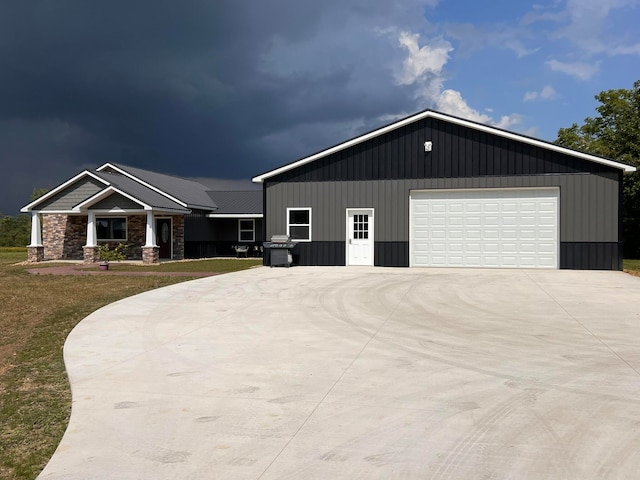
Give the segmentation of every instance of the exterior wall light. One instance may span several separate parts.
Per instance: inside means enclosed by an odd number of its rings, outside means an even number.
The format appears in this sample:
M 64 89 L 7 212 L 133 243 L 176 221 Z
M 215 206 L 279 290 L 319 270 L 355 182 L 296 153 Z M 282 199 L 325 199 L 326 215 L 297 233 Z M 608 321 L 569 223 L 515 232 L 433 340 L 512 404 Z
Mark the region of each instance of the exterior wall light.
M 431 152 L 432 150 L 432 142 L 430 141 L 428 141 L 424 143 L 424 151 L 427 152 Z

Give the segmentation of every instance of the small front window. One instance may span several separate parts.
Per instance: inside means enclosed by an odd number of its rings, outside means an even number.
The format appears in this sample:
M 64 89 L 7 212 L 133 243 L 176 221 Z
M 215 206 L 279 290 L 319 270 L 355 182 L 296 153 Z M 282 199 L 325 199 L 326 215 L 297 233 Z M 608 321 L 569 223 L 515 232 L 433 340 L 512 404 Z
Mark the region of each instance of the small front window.
M 96 218 L 96 227 L 97 239 L 102 241 L 119 240 L 127 240 L 127 222 L 126 217 L 119 218 L 117 217 L 106 217 L 104 218 Z
M 311 208 L 289 208 L 287 211 L 287 233 L 293 241 L 311 241 Z
M 239 219 L 238 240 L 241 242 L 255 242 L 255 219 Z

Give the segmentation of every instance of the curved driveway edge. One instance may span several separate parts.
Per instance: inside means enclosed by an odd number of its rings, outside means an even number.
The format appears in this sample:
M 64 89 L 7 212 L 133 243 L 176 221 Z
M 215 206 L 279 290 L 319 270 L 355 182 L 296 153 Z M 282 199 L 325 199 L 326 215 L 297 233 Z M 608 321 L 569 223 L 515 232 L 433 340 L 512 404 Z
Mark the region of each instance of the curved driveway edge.
M 287 269 L 259 268 L 170 286 L 116 302 L 91 314 L 70 333 L 64 353 L 73 393 L 72 418 L 61 443 L 39 479 L 200 479 L 509 478 L 634 478 L 640 470 L 640 279 L 619 272 L 311 267 Z

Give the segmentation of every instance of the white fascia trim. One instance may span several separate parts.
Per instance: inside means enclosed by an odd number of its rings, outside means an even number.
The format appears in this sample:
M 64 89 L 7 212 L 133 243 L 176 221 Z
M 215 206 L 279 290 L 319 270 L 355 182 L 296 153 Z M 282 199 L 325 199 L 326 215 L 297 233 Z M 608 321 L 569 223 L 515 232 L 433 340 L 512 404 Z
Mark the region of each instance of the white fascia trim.
M 263 218 L 263 214 L 207 214 L 206 217 L 209 218 L 241 218 L 245 219 L 259 218 Z
M 290 170 L 312 162 L 318 159 L 366 141 L 421 119 L 431 117 L 503 137 L 583 159 L 621 169 L 626 173 L 636 172 L 636 167 L 580 152 L 556 145 L 489 126 L 481 124 L 429 110 L 417 114 L 353 139 L 292 163 L 252 178 L 252 182 L 261 184 L 264 180 Z
M 146 211 L 142 209 L 122 210 L 123 209 L 100 210 L 93 210 L 93 209 L 89 212 L 99 215 L 115 215 L 124 216 L 122 215 L 136 214 L 134 213 L 141 214 L 146 213 Z
M 428 116 L 471 128 L 500 136 L 557 152 L 573 156 L 597 163 L 616 168 L 621 169 L 626 173 L 631 173 L 637 171 L 635 167 L 597 156 L 577 151 L 564 147 L 525 136 L 484 125 L 453 117 L 436 112 L 428 112 Z
M 106 198 L 115 193 L 119 194 L 125 197 L 141 206 L 142 206 L 143 210 L 152 210 L 152 207 L 113 186 L 110 186 L 105 189 L 99 192 L 93 196 L 85 200 L 79 204 L 74 207 L 73 210 L 78 212 L 87 210 L 90 206 Z
M 38 198 L 29 204 L 24 207 L 19 211 L 24 212 L 29 212 L 33 210 L 36 205 L 49 198 L 50 198 L 85 176 L 90 176 L 95 179 L 107 186 L 110 184 L 98 176 L 87 170 L 85 170 L 80 173 L 65 182 L 49 192 Z M 63 211 L 55 212 L 56 213 L 66 213 Z M 46 213 L 55 213 L 52 211 Z
M 120 168 L 110 163 L 106 163 L 95 170 L 102 171 L 103 169 L 110 168 L 115 170 L 119 172 L 123 175 L 158 193 L 186 208 L 187 204 L 180 200 L 174 197 L 168 193 L 144 181 Z
M 43 215 L 56 214 L 77 215 L 81 212 L 79 212 L 71 210 L 42 210 L 38 212 L 42 214 Z

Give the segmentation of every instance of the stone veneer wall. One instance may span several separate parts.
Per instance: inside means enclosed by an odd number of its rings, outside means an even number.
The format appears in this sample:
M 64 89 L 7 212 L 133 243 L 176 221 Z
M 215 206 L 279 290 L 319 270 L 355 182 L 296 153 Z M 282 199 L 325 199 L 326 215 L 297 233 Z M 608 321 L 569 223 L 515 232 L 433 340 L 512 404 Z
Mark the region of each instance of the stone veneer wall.
M 145 243 L 146 237 L 146 215 L 132 215 L 127 218 L 128 239 L 125 243 L 130 246 L 127 250 L 127 258 L 130 259 L 141 260 L 143 256 L 142 253 L 142 247 Z
M 44 256 L 46 260 L 57 260 L 64 259 L 83 260 L 83 247 L 86 243 L 86 239 L 87 217 L 62 214 L 43 214 L 42 236 L 44 248 Z
M 86 242 L 87 216 L 82 216 L 59 214 L 43 214 L 43 244 L 45 248 L 44 254 L 46 260 L 58 260 L 63 259 L 84 260 L 83 248 Z M 127 226 L 128 238 L 123 242 L 129 246 L 126 251 L 127 259 L 141 260 L 143 257 L 142 248 L 146 240 L 146 215 L 132 215 L 127 217 Z M 173 259 L 184 259 L 184 216 L 175 214 L 172 218 L 173 224 Z M 99 242 L 98 245 L 109 244 L 111 248 L 116 246 L 119 242 L 115 241 L 109 242 Z
M 184 219 L 186 218 L 182 215 L 176 215 L 172 216 L 173 230 L 173 260 L 180 260 L 184 259 L 184 251 L 185 227 L 184 229 L 185 224 Z

